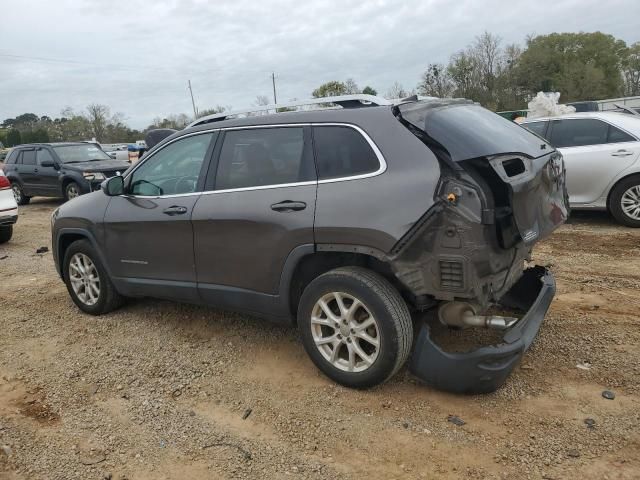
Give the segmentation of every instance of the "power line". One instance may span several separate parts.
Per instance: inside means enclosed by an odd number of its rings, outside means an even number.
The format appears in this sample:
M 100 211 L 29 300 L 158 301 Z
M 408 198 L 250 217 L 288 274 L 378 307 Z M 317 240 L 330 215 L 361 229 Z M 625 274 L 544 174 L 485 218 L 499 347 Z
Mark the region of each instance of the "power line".
M 56 58 L 51 58 L 31 56 L 8 54 L 0 54 L 0 57 L 22 60 L 27 60 L 33 62 L 53 63 L 77 65 L 88 66 L 95 66 L 111 68 L 115 68 L 137 70 L 143 69 L 154 70 L 158 70 L 158 68 L 147 66 L 141 66 L 121 64 L 114 64 L 90 62 L 84 61 L 68 60 Z

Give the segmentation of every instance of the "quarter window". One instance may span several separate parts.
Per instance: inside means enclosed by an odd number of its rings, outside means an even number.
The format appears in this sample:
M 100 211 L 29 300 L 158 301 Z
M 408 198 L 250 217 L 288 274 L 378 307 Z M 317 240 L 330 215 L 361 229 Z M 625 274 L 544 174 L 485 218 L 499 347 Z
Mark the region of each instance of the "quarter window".
M 314 141 L 316 162 L 319 180 L 345 177 L 375 172 L 380 168 L 380 163 L 374 151 L 361 133 L 351 127 L 333 126 L 319 126 L 314 128 Z
M 312 163 L 306 158 L 304 144 L 304 129 L 300 127 L 279 127 L 277 128 L 268 128 L 232 130 L 226 132 L 219 159 L 219 165 L 216 177 L 216 189 L 219 190 L 294 183 L 316 179 Z
M 130 177 L 129 190 L 132 195 L 153 196 L 182 194 L 196 192 L 202 166 L 208 149 L 215 133 L 208 133 L 183 138 L 168 145 L 150 157 L 135 170 Z
M 595 145 L 607 143 L 608 129 L 608 124 L 599 120 L 593 119 L 569 119 L 565 120 L 558 120 L 553 122 L 550 141 L 556 148 Z

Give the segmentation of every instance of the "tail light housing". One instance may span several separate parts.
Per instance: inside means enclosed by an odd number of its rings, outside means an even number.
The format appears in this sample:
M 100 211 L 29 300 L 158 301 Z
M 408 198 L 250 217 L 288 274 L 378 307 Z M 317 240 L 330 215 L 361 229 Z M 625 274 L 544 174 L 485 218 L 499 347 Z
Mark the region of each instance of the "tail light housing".
M 0 175 L 0 190 L 4 190 L 12 188 L 11 187 L 11 185 L 9 181 L 6 176 L 2 175 Z

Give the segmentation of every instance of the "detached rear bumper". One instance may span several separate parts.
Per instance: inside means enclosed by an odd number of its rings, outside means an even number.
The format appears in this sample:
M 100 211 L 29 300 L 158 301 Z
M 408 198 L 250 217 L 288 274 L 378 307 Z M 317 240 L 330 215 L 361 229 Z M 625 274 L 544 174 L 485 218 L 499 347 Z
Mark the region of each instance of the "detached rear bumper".
M 417 337 L 410 365 L 410 371 L 419 378 L 438 389 L 458 393 L 486 393 L 494 391 L 502 385 L 517 363 L 532 343 L 538 331 L 555 294 L 556 289 L 555 280 L 551 272 L 539 266 L 525 270 L 523 275 L 500 301 L 506 306 L 527 312 L 513 327 L 507 330 L 500 344 L 483 347 L 473 351 L 464 353 L 450 353 L 444 351 L 434 343 L 430 336 L 429 326 L 424 323 Z

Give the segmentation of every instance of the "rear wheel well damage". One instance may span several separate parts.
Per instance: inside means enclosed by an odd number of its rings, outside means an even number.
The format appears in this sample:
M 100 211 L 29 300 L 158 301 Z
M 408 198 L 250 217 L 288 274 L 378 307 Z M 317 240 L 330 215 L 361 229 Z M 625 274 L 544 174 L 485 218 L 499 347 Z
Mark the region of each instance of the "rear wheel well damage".
M 361 253 L 320 251 L 305 256 L 297 263 L 289 285 L 289 307 L 294 319 L 296 317 L 299 301 L 305 289 L 312 280 L 325 273 L 336 268 L 348 266 L 358 266 L 378 273 L 390 282 L 401 294 L 405 299 L 410 301 L 410 293 L 395 276 L 389 264 L 374 256 Z

